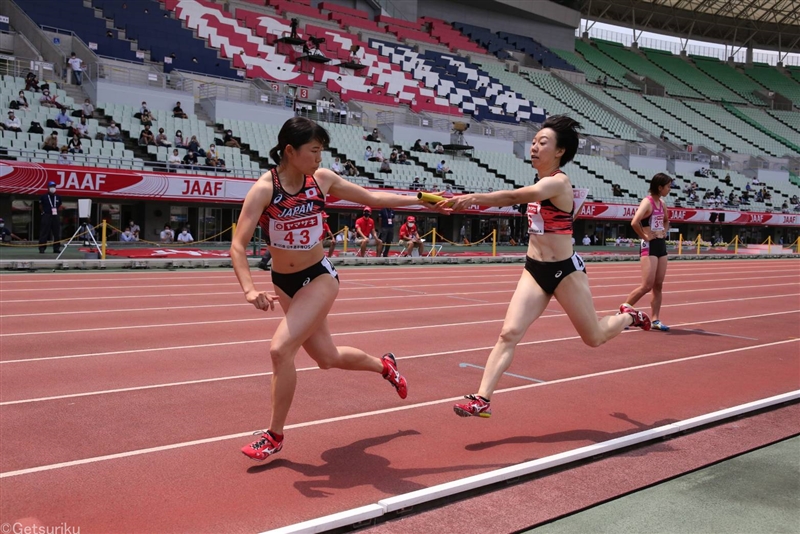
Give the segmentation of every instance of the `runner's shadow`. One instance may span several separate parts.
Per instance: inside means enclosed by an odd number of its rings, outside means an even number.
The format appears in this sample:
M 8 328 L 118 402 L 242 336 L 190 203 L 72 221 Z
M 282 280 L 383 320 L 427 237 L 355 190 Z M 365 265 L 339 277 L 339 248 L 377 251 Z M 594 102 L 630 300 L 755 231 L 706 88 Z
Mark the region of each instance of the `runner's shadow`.
M 390 460 L 379 455 L 367 452 L 367 449 L 387 443 L 398 438 L 421 434 L 415 430 L 404 430 L 392 434 L 359 440 L 349 445 L 330 449 L 322 453 L 321 458 L 325 463 L 321 465 L 300 463 L 285 459 L 278 459 L 268 464 L 247 469 L 250 474 L 284 467 L 311 479 L 298 480 L 293 485 L 306 497 L 325 497 L 333 495 L 333 490 L 347 489 L 362 486 L 371 486 L 388 495 L 394 495 L 422 489 L 428 486 L 409 480 L 415 477 L 431 474 L 489 468 L 503 467 L 508 464 L 484 465 L 463 465 L 432 467 L 409 468 L 405 469 L 392 467 Z
M 466 445 L 465 449 L 469 451 L 479 451 L 503 445 L 514 444 L 543 443 L 555 443 L 575 441 L 600 443 L 629 435 L 632 431 L 609 432 L 592 429 L 577 429 L 538 436 L 515 436 L 495 441 L 481 442 Z M 643 431 L 678 422 L 674 419 L 666 419 L 657 421 L 650 425 L 646 425 L 630 418 L 624 413 L 611 413 L 612 417 L 628 422 L 635 426 L 634 432 Z M 672 450 L 668 447 L 658 447 L 659 452 Z
M 701 329 L 681 329 L 673 328 L 667 332 L 663 332 L 664 335 L 669 336 L 698 336 L 721 337 L 727 337 L 718 334 L 707 332 Z

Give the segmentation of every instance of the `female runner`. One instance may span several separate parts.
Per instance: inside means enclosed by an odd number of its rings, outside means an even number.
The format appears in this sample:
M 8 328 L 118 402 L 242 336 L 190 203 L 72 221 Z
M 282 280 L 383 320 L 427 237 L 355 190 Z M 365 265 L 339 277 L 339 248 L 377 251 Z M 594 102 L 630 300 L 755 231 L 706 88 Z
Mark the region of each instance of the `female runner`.
M 528 203 L 529 242 L 525 268 L 510 302 L 499 338 L 489 356 L 478 393 L 466 396 L 466 402 L 455 404 L 454 411 L 462 417 L 475 416 L 487 418 L 491 416 L 490 400 L 500 378 L 511 364 L 516 346 L 532 323 L 542 314 L 553 295 L 563 308 L 584 342 L 591 347 L 596 347 L 615 337 L 627 326 L 636 326 L 648 331 L 651 322 L 645 313 L 627 307 L 623 313 L 598 319 L 593 302 L 583 260 L 572 249 L 574 198 L 572 186 L 568 177 L 560 168 L 572 160 L 577 150 L 579 123 L 566 116 L 555 116 L 547 119 L 533 140 L 530 151 L 532 163 L 540 178 L 535 184 L 518 189 L 481 194 L 463 195 L 441 201 L 437 206 L 443 208 L 452 202 L 452 210 L 456 211 L 472 205 L 501 207 Z
M 389 381 L 403 400 L 407 395 L 407 381 L 399 374 L 394 355 L 389 352 L 379 359 L 353 347 L 336 347 L 331 338 L 327 317 L 339 290 L 338 273 L 324 254 L 321 242 L 325 199 L 328 194 L 357 203 L 374 206 L 397 207 L 422 203 L 416 197 L 368 191 L 343 179 L 328 169 L 320 168 L 322 150 L 329 144 L 329 135 L 324 128 L 305 118 L 294 117 L 284 124 L 278 136 L 278 145 L 269 152 L 278 167 L 260 177 L 246 196 L 231 248 L 233 267 L 247 301 L 262 311 L 274 310 L 274 301 L 278 300 L 285 314 L 270 342 L 270 354 L 273 366 L 272 387 L 272 413 L 269 429 L 255 433 L 260 436 L 255 442 L 242 448 L 242 453 L 255 460 L 263 460 L 282 449 L 284 426 L 296 387 L 295 355 L 302 346 L 321 369 L 335 368 L 377 372 Z M 276 295 L 255 289 L 245 251 L 259 222 L 268 233 L 272 258 L 272 280 Z
M 663 199 L 670 192 L 672 180 L 669 176 L 663 173 L 658 173 L 650 180 L 649 195 L 642 200 L 632 220 L 631 225 L 633 229 L 642 240 L 640 246 L 640 255 L 642 271 L 642 284 L 632 291 L 620 308 L 621 312 L 625 309 L 633 306 L 646 294 L 652 290 L 651 310 L 652 328 L 662 331 L 669 331 L 669 327 L 660 321 L 660 310 L 662 302 L 662 289 L 668 262 L 666 239 L 669 229 L 669 217 L 668 210 Z

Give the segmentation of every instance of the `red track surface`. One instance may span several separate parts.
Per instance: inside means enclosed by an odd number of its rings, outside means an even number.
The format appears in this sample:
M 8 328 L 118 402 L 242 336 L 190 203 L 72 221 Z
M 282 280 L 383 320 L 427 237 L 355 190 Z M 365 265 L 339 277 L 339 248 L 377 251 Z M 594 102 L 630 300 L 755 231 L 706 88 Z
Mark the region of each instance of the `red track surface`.
M 506 375 L 493 399 L 494 418 L 462 420 L 451 412 L 453 400 L 477 388 L 482 370 L 458 364 L 484 365 L 522 266 L 502 265 L 343 269 L 340 295 L 329 319 L 337 343 L 355 345 L 377 355 L 392 349 L 410 383 L 409 399 L 401 401 L 387 383 L 375 374 L 317 370 L 304 352 L 298 355 L 299 382 L 284 451 L 265 464 L 253 464 L 238 452 L 251 431 L 266 426 L 269 404 L 268 340 L 281 315 L 260 313 L 244 302 L 232 272 L 97 273 L 0 276 L 0 523 L 34 517 L 40 524 L 81 526 L 81 532 L 258 532 L 371 503 L 390 496 L 563 451 L 800 388 L 799 312 L 800 262 L 791 260 L 672 263 L 667 278 L 662 319 L 673 326 L 672 333 L 629 331 L 597 350 L 585 347 L 555 301 L 524 338 L 509 373 L 546 381 L 541 384 Z M 638 264 L 589 264 L 596 307 L 601 314 L 611 314 L 639 280 Z M 256 279 L 266 288 L 270 275 L 257 272 Z

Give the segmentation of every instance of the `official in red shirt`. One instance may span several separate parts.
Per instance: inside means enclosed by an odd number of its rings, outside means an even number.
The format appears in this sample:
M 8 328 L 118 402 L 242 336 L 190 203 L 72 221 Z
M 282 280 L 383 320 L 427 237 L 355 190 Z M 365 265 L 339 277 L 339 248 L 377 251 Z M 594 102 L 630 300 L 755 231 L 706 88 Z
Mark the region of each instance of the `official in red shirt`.
M 371 216 L 371 207 L 365 206 L 363 210 L 363 216 L 356 221 L 357 242 L 360 246 L 358 256 L 364 257 L 366 254 L 366 249 L 371 237 L 376 242 L 376 253 L 379 258 L 382 252 L 383 244 L 375 230 L 375 224 Z
M 329 216 L 326 212 L 322 212 L 323 222 L 323 232 L 321 238 L 323 242 L 323 247 L 327 247 L 328 251 L 327 256 L 332 258 L 336 245 L 336 240 L 327 222 Z
M 400 245 L 406 247 L 400 255 L 403 256 L 410 256 L 414 248 L 417 248 L 420 256 L 424 256 L 424 244 L 419 236 L 415 218 L 414 216 L 408 216 L 406 222 L 400 228 Z

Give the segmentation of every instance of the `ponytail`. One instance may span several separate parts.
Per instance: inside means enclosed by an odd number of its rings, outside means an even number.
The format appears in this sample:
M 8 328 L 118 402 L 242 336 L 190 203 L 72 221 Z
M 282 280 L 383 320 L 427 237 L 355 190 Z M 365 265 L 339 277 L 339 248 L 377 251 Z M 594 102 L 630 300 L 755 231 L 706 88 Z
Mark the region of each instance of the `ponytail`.
M 301 117 L 293 117 L 284 123 L 278 135 L 278 144 L 270 150 L 269 154 L 271 158 L 276 164 L 280 165 L 286 145 L 298 149 L 303 145 L 315 140 L 327 148 L 330 142 L 330 138 L 327 131 L 316 123 L 308 119 Z
M 281 153 L 280 146 L 279 145 L 274 147 L 270 150 L 269 155 L 274 162 L 277 164 L 275 165 L 280 165 L 281 159 Z

